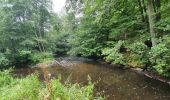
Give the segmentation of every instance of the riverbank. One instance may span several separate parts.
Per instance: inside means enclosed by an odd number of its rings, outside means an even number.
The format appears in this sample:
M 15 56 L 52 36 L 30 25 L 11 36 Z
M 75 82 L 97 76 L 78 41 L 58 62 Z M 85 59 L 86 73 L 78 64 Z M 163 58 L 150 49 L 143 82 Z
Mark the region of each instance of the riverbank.
M 96 98 L 99 100 L 105 100 L 101 97 L 94 97 L 93 94 L 94 84 L 90 82 L 86 85 L 84 86 L 79 85 L 81 84 L 61 83 L 60 78 L 48 80 L 50 79 L 47 75 L 43 76 L 46 77 L 44 82 L 42 82 L 37 78 L 39 77 L 38 74 L 31 74 L 25 77 L 20 78 L 14 77 L 11 75 L 9 71 L 0 71 L 0 100 L 24 100 L 22 99 L 31 100 L 82 100 L 86 99 L 87 100 L 91 100 Z
M 102 97 L 106 97 L 106 100 L 113 100 L 114 97 L 115 99 L 116 100 L 124 100 L 128 98 L 128 99 L 133 100 L 131 99 L 138 100 L 144 100 L 142 99 L 149 100 L 162 100 L 166 99 L 169 100 L 169 94 L 170 89 L 169 85 L 163 83 L 159 81 L 154 80 L 143 75 L 135 72 L 130 69 L 125 70 L 120 67 L 122 66 L 116 66 L 109 64 L 102 64 L 97 62 L 93 60 L 89 61 L 82 61 L 75 59 L 63 59 L 65 58 L 58 60 L 61 65 L 63 61 L 64 62 L 65 62 L 64 66 L 62 66 L 56 63 L 53 66 L 44 68 L 48 71 L 48 72 L 52 79 L 60 76 L 62 80 L 61 79 L 62 83 L 68 82 L 68 81 L 73 84 L 77 83 L 83 85 L 87 85 L 89 81 L 88 82 L 88 77 L 92 78 L 90 79 L 94 84 L 94 93 L 97 97 L 100 93 Z M 43 68 L 39 65 L 40 68 L 31 68 L 34 72 L 38 72 L 40 76 L 40 80 L 44 78 L 43 75 Z M 14 73 L 20 75 L 25 72 L 26 72 L 30 71 L 27 69 L 16 69 L 17 73 Z M 30 75 L 29 73 L 26 75 Z
M 129 68 L 139 74 L 141 74 L 145 75 L 145 76 L 155 80 L 162 81 L 160 82 L 166 83 L 170 85 L 170 79 L 165 78 L 153 72 L 144 70 L 140 68 Z
M 156 73 L 149 71 L 147 71 L 141 68 L 129 68 L 129 69 L 134 71 L 139 74 L 145 75 L 145 76 L 155 80 L 157 80 L 161 82 L 166 83 L 170 85 L 170 79 L 165 78 L 161 76 Z
M 118 64 L 113 64 L 109 63 L 104 60 L 100 60 L 102 59 L 98 60 L 99 63 L 104 64 L 110 64 L 112 66 L 122 69 L 127 70 L 125 69 L 129 69 L 139 74 L 141 74 L 149 78 L 160 81 L 161 82 L 165 83 L 170 85 L 170 79 L 164 77 L 159 75 L 156 73 L 142 69 L 143 68 L 138 68 L 130 66 L 126 66 Z
M 62 58 L 59 58 L 55 60 L 50 61 L 43 63 L 38 64 L 33 67 L 44 68 L 55 66 L 57 65 L 58 66 L 66 67 L 73 66 L 78 63 L 82 62 L 86 62 L 95 61 L 92 59 L 81 58 L 75 57 L 66 57 Z M 97 60 L 97 62 L 99 62 L 101 64 L 109 64 L 113 66 L 121 69 L 126 69 L 124 70 L 128 69 L 132 70 L 139 74 L 145 75 L 145 76 L 155 80 L 162 81 L 160 82 L 166 83 L 170 85 L 170 79 L 165 78 L 161 76 L 156 73 L 142 69 L 143 68 L 138 68 L 127 66 L 116 64 L 112 64 L 107 62 L 103 60 Z

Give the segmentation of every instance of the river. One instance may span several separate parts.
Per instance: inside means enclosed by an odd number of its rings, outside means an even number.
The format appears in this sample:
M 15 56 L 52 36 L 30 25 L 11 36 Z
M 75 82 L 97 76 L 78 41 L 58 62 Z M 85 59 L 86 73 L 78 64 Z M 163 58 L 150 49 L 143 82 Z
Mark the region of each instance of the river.
M 105 96 L 106 100 L 170 100 L 170 85 L 161 82 L 153 79 L 151 79 L 141 74 L 139 74 L 131 70 L 125 70 L 115 67 L 111 65 L 103 64 L 93 61 L 73 61 L 73 60 L 68 63 L 64 65 L 65 62 L 62 62 L 61 65 L 55 64 L 53 66 L 49 67 L 46 68 L 52 77 L 56 77 L 61 76 L 63 82 L 68 80 L 72 83 L 80 83 L 83 85 L 88 83 L 87 79 L 90 75 L 92 82 L 95 82 L 95 88 L 94 90 L 96 95 L 101 94 L 99 95 Z M 40 75 L 40 79 L 43 80 L 43 75 L 42 68 L 40 67 L 38 68 L 19 68 L 17 69 L 12 73 L 18 76 L 25 76 L 35 72 L 38 72 Z

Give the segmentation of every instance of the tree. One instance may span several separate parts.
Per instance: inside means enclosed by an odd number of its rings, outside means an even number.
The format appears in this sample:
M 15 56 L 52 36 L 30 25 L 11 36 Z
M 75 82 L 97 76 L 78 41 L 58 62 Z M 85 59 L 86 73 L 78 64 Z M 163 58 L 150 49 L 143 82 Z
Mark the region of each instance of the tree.
M 155 18 L 154 13 L 153 3 L 152 0 L 148 0 L 147 4 L 148 18 L 149 22 L 150 32 L 152 44 L 154 47 L 156 44 L 156 34 L 154 29 L 154 25 L 155 21 L 154 23 Z
M 1 0 L 2 7 L 1 5 L 0 10 L 0 15 L 2 19 L 0 22 L 0 40 L 0 51 L 4 54 L 8 53 L 8 55 L 7 55 L 11 62 L 15 60 L 18 55 L 22 54 L 21 51 L 26 51 L 26 52 L 23 53 L 28 53 L 27 51 L 32 52 L 51 52 L 52 44 L 48 43 L 50 41 L 48 37 L 49 31 L 53 30 L 54 32 L 53 26 L 55 25 L 50 21 L 53 13 L 51 8 L 51 0 L 5 0 Z

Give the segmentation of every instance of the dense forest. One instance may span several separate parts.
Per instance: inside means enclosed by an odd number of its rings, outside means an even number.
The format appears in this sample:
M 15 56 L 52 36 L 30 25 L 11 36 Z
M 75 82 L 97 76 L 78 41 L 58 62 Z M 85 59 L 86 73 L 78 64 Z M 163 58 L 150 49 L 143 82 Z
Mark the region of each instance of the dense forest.
M 170 63 L 169 59 L 170 55 L 169 39 L 170 39 L 169 35 L 170 27 L 169 29 L 170 21 L 169 13 L 170 7 L 170 2 L 167 0 L 106 0 L 96 0 L 76 1 L 67 1 L 67 9 L 69 9 L 67 14 L 69 22 L 70 27 L 66 28 L 73 31 L 68 35 L 72 38 L 68 38 L 68 42 L 72 48 L 67 53 L 77 55 L 88 57 L 97 58 L 104 58 L 105 60 L 114 64 L 122 64 L 128 66 L 136 67 L 140 67 L 145 69 L 150 70 L 168 78 L 170 74 Z
M 5 68 L 9 66 L 15 66 L 29 64 L 35 64 L 41 62 L 45 58 L 52 58 L 52 56 L 72 55 L 98 59 L 103 59 L 114 64 L 122 64 L 127 66 L 140 67 L 157 73 L 168 78 L 170 74 L 170 51 L 169 42 L 170 38 L 169 34 L 170 30 L 170 4 L 169 0 L 120 0 L 67 0 L 65 6 L 60 14 L 57 14 L 52 11 L 52 1 L 48 0 L 20 0 L 16 1 L 6 0 L 1 0 L 0 17 L 1 15 L 0 26 L 0 49 L 1 53 L 0 64 L 1 68 Z
M 170 78 L 170 0 L 66 0 L 65 6 L 60 13 L 55 13 L 52 8 L 52 0 L 0 0 L 0 69 L 7 69 L 13 67 L 24 67 L 54 60 L 55 58 L 63 56 L 72 56 L 83 57 L 97 60 L 101 59 L 109 63 L 138 68 L 149 71 L 166 78 Z M 11 76 L 9 80 L 12 80 Z

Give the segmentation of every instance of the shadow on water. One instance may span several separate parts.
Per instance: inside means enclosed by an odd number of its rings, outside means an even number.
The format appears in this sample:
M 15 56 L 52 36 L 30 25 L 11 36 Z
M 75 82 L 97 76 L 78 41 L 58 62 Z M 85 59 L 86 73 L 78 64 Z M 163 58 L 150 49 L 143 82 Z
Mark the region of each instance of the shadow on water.
M 88 74 L 91 78 L 92 82 L 96 82 L 95 87 L 95 96 L 99 93 L 105 96 L 107 100 L 170 100 L 170 87 L 169 85 L 149 78 L 142 75 L 136 73 L 130 70 L 124 70 L 114 67 L 110 65 L 105 65 L 92 61 L 84 62 L 78 61 L 78 62 L 71 60 L 73 61 L 70 61 L 72 64 L 68 66 L 62 66 L 54 65 L 50 67 L 47 68 L 50 73 L 52 77 L 58 77 L 60 74 L 62 78 L 62 81 L 66 81 L 69 77 L 70 82 L 72 83 L 76 83 L 87 84 L 88 82 L 87 78 Z M 21 69 L 16 69 L 13 73 L 17 75 L 18 76 L 25 76 L 35 72 L 36 71 L 38 71 L 40 75 L 40 78 L 43 82 L 43 76 L 42 69 L 40 68 L 19 68 Z

